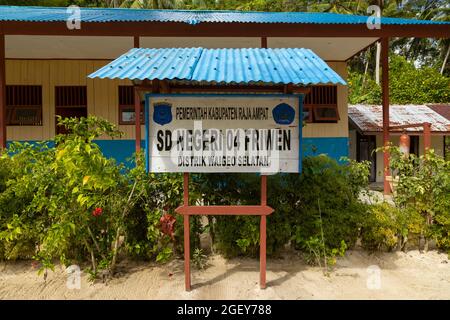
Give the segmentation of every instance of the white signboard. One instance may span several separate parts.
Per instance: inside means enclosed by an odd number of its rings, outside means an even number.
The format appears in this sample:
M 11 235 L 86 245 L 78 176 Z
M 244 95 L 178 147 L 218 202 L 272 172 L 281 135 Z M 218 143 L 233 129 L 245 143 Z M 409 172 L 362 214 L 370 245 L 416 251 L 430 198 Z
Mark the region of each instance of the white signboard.
M 299 127 L 299 96 L 285 95 L 279 96 L 265 95 L 158 95 L 148 94 L 146 98 L 147 113 L 146 126 L 148 147 L 147 152 L 147 167 L 150 172 L 227 172 L 233 173 L 254 172 L 269 174 L 281 172 L 299 172 L 300 148 L 299 144 L 301 131 Z

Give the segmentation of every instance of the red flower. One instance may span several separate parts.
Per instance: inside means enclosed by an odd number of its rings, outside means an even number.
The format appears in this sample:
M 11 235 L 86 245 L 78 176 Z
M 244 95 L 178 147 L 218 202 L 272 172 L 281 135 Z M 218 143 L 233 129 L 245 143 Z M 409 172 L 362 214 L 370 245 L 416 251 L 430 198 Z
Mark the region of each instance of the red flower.
M 99 207 L 98 207 L 94 209 L 92 213 L 93 216 L 96 217 L 101 216 L 103 212 L 103 209 Z
M 169 235 L 173 240 L 174 238 L 174 225 L 176 221 L 176 220 L 172 215 L 168 214 L 165 214 L 160 218 L 161 230 L 164 234 Z

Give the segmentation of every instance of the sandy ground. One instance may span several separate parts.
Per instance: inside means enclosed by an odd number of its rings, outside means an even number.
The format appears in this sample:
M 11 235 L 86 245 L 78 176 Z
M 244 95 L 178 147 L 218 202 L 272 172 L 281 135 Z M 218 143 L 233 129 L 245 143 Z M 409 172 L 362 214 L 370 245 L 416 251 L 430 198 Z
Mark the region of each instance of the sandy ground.
M 81 289 L 68 289 L 66 284 L 67 276 L 65 269 L 60 266 L 54 272 L 50 272 L 46 281 L 36 273 L 30 262 L 4 263 L 0 265 L 0 299 L 450 299 L 450 262 L 447 255 L 434 252 L 422 254 L 417 251 L 405 253 L 381 253 L 370 255 L 361 251 L 348 251 L 345 257 L 339 259 L 333 271 L 328 275 L 324 275 L 322 269 L 305 264 L 300 258 L 291 254 L 282 259 L 268 259 L 267 285 L 265 290 L 259 289 L 259 261 L 250 259 L 237 259 L 227 260 L 218 255 L 211 256 L 209 260 L 210 266 L 204 271 L 193 269 L 192 277 L 193 289 L 190 293 L 184 291 L 183 260 L 175 260 L 165 265 L 160 265 L 131 262 L 121 263 L 119 270 L 119 276 L 105 284 L 101 282 L 90 283 L 86 274 L 81 274 Z

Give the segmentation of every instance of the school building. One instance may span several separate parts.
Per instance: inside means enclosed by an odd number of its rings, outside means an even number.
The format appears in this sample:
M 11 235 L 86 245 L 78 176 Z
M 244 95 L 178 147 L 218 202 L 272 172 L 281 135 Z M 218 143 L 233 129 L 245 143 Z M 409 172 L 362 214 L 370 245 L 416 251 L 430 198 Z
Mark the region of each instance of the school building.
M 50 139 L 63 130 L 56 125 L 56 115 L 65 117 L 95 115 L 115 123 L 124 134 L 120 140 L 101 139 L 97 141 L 106 155 L 122 161 L 144 144 L 144 124 L 135 124 L 135 114 L 142 113 L 142 91 L 158 93 L 178 93 L 247 92 L 276 94 L 295 93 L 304 94 L 303 106 L 305 121 L 302 134 L 304 155 L 324 153 L 337 159 L 349 155 L 348 93 L 346 84 L 348 60 L 375 43 L 381 41 L 383 102 L 382 107 L 382 141 L 389 141 L 389 116 L 388 67 L 389 37 L 423 37 L 446 38 L 450 37 L 450 23 L 412 19 L 382 18 L 379 25 L 373 25 L 373 19 L 363 16 L 325 13 L 282 12 L 197 11 L 87 8 L 76 11 L 65 8 L 0 6 L 0 148 L 12 141 L 38 141 Z M 152 48 L 157 62 L 142 64 L 151 68 L 143 70 L 131 70 L 123 60 L 125 53 L 136 53 L 139 48 Z M 200 50 L 194 62 L 208 72 L 188 84 L 180 74 L 187 72 L 184 58 L 196 47 Z M 218 60 L 215 67 L 213 60 L 202 59 L 202 49 L 231 49 L 210 58 Z M 125 72 L 97 72 L 116 59 Z M 284 58 L 270 63 L 263 58 L 271 55 Z M 304 48 L 302 53 L 292 53 L 286 48 Z M 129 62 L 139 64 L 139 57 Z M 259 47 L 266 51 L 252 51 Z M 176 54 L 184 56 L 177 61 Z

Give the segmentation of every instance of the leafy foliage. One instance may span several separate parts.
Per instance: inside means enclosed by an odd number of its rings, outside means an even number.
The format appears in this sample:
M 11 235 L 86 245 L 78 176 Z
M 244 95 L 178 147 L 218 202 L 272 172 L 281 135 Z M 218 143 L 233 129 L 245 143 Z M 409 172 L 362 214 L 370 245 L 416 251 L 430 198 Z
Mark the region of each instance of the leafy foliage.
M 205 269 L 208 264 L 207 257 L 208 256 L 204 254 L 202 249 L 198 248 L 196 248 L 193 253 L 192 257 L 192 261 L 194 265 L 195 265 L 197 269 Z
M 147 174 L 144 169 L 142 156 L 138 154 L 134 168 L 128 169 L 103 156 L 94 140 L 101 136 L 117 137 L 121 135 L 109 122 L 93 117 L 86 118 L 60 120 L 68 129 L 68 134 L 57 136 L 55 140 L 36 144 L 14 143 L 0 158 L 0 259 L 34 258 L 40 262 L 42 270 L 51 269 L 57 259 L 64 264 L 90 262 L 89 271 L 93 277 L 113 275 L 115 266 L 121 255 L 164 262 L 183 251 L 183 218 L 173 212 L 182 201 L 182 178 L 180 174 Z M 304 158 L 302 175 L 292 174 L 281 174 L 268 177 L 268 202 L 276 211 L 268 219 L 267 250 L 269 255 L 276 255 L 283 247 L 290 246 L 302 251 L 307 261 L 328 267 L 360 238 L 363 246 L 369 250 L 404 249 L 407 242 L 423 237 L 435 240 L 440 248 L 449 250 L 450 246 L 450 167 L 449 162 L 431 152 L 422 157 L 402 157 L 398 150 L 391 147 L 391 170 L 400 177 L 395 199 L 396 207 L 385 203 L 370 206 L 361 202 L 358 197 L 367 189 L 369 164 L 341 158 L 341 164 L 324 155 Z M 191 244 L 193 261 L 200 268 L 204 268 L 206 259 L 200 246 L 199 235 L 204 232 L 210 232 L 214 246 L 227 256 L 245 255 L 257 256 L 259 248 L 259 217 L 243 216 L 217 216 L 208 218 L 208 225 L 203 225 L 198 217 L 191 217 Z M 205 204 L 259 204 L 259 176 L 248 174 L 192 174 L 190 197 L 194 203 L 201 201 Z
M 394 196 L 395 206 L 385 203 L 371 206 L 365 218 L 362 226 L 361 237 L 363 246 L 371 250 L 386 249 L 390 250 L 396 248 L 404 251 L 409 243 L 415 246 L 423 247 L 420 242 L 424 241 L 424 249 L 428 249 L 429 240 L 434 240 L 439 248 L 450 252 L 449 240 L 450 230 L 450 162 L 435 154 L 433 150 L 429 150 L 426 155 L 418 157 L 412 154 L 405 156 L 400 152 L 398 147 L 389 146 L 391 174 L 398 179 L 398 184 L 395 189 Z M 382 147 L 379 151 L 385 150 Z
M 358 194 L 368 183 L 368 168 L 367 163 L 360 164 L 349 160 L 346 165 L 341 165 L 325 155 L 303 159 L 303 175 L 291 174 L 276 175 L 268 177 L 268 204 L 275 208 L 275 212 L 267 218 L 267 254 L 276 254 L 282 248 L 291 243 L 297 248 L 314 255 L 318 248 L 321 256 L 324 248 L 327 259 L 339 255 L 354 244 L 358 236 L 359 217 L 363 214 L 365 207 L 358 199 Z M 217 216 L 213 225 L 214 242 L 219 250 L 228 256 L 243 255 L 255 256 L 259 249 L 259 217 L 237 216 Z M 259 177 L 255 175 L 228 175 L 202 175 L 200 185 L 204 193 L 206 203 L 215 204 L 259 204 Z
M 376 84 L 374 80 L 367 77 L 360 73 L 356 72 L 349 72 L 348 82 L 349 90 L 349 104 L 381 104 L 381 86 Z
M 429 67 L 416 68 L 413 64 L 402 57 L 397 55 L 391 55 L 389 64 L 390 70 L 390 103 L 395 104 L 405 104 L 414 103 L 418 104 L 433 103 L 447 103 L 450 99 L 450 78 L 441 75 L 436 69 Z M 360 103 L 377 104 L 381 104 L 381 91 L 380 86 L 375 83 L 375 81 L 357 72 L 349 74 L 349 97 L 350 103 L 356 104 Z
M 390 146 L 389 149 L 391 153 L 391 170 L 398 176 L 399 180 L 396 192 L 395 201 L 398 207 L 404 210 L 409 211 L 421 216 L 424 222 L 420 229 L 420 233 L 425 239 L 425 249 L 428 249 L 428 239 L 432 238 L 437 241 L 438 246 L 446 250 L 450 250 L 449 242 L 450 226 L 450 162 L 435 154 L 433 150 L 429 150 L 426 154 L 418 157 L 412 154 L 406 157 L 401 154 L 398 148 Z
M 310 246 L 310 241 L 322 237 L 323 232 L 324 245 L 330 252 L 334 249 L 339 249 L 343 246 L 342 241 L 344 241 L 346 247 L 352 247 L 357 240 L 361 217 L 367 208 L 358 198 L 360 191 L 368 185 L 368 163 L 359 164 L 355 162 L 350 162 L 346 165 L 341 165 L 328 157 L 321 155 L 317 157 L 305 159 L 303 175 L 299 180 L 297 209 L 300 214 L 296 215 L 293 223 L 294 227 L 294 240 L 297 247 L 305 249 Z
M 391 251 L 395 248 L 404 249 L 409 237 L 417 234 L 420 227 L 423 223 L 423 219 L 414 212 L 400 209 L 386 202 L 371 205 L 362 222 L 361 237 L 362 246 L 370 251 L 383 250 Z
M 33 258 L 41 262 L 41 270 L 53 267 L 55 258 L 66 264 L 73 261 L 80 262 L 89 257 L 91 264 L 90 271 L 93 276 L 113 273 L 119 251 L 164 261 L 170 257 L 175 239 L 162 233 L 160 227 L 160 218 L 165 211 L 172 210 L 181 202 L 181 180 L 179 175 L 154 176 L 145 174 L 142 159 L 137 161 L 138 165 L 134 169 L 129 170 L 104 157 L 94 139 L 103 136 L 117 137 L 121 134 L 107 121 L 93 117 L 60 120 L 60 125 L 65 125 L 70 133 L 57 136 L 54 141 L 40 143 L 33 145 L 26 143 L 14 143 L 0 159 L 2 169 L 0 173 L 0 259 Z
M 441 102 L 445 103 L 450 101 L 450 78 L 443 76 L 435 69 L 430 67 L 424 66 L 420 68 L 416 68 L 413 63 L 406 61 L 406 59 L 397 55 L 390 56 L 390 68 L 392 68 L 390 75 L 390 100 L 394 103 L 400 104 L 417 103 L 437 103 Z

